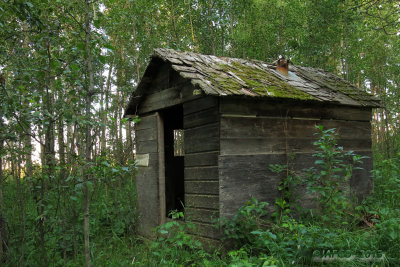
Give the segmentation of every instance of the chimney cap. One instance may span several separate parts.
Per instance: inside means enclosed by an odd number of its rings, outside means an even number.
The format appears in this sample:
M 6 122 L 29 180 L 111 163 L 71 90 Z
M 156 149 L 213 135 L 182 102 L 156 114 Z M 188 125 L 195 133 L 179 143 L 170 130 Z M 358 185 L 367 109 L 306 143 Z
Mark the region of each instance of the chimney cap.
M 277 64 L 276 70 L 285 75 L 288 75 L 289 67 L 290 60 L 286 60 L 283 56 L 276 61 L 276 66 Z

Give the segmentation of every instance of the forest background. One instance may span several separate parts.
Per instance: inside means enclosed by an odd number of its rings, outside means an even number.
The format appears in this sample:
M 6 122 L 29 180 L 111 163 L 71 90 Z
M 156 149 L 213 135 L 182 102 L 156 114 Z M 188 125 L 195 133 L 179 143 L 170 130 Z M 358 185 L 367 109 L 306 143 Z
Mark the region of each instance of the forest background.
M 0 261 L 9 266 L 79 266 L 93 262 L 98 266 L 115 261 L 115 266 L 124 266 L 135 263 L 134 249 L 138 242 L 134 235 L 135 224 L 134 151 L 135 145 L 133 122 L 123 118 L 124 107 L 143 73 L 154 48 L 163 47 L 227 57 L 255 59 L 271 62 L 283 55 L 295 64 L 319 68 L 335 73 L 367 91 L 379 96 L 385 108 L 376 109 L 373 114 L 373 144 L 375 165 L 400 159 L 400 104 L 400 4 L 393 0 L 185 0 L 28 0 L 0 0 Z M 400 187 L 398 180 L 392 190 Z

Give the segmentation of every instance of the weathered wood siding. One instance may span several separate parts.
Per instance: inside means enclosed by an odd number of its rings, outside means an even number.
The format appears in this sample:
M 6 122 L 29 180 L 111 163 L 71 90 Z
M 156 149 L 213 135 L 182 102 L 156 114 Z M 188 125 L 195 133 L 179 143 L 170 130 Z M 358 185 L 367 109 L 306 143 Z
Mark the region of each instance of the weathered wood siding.
M 185 204 L 186 202 L 185 216 L 196 224 L 198 229 L 195 234 L 203 237 L 212 238 L 217 238 L 219 233 L 212 224 L 212 220 L 219 217 L 219 182 L 218 165 L 220 126 L 219 121 L 218 102 L 218 98 L 210 97 L 206 97 L 191 101 L 183 104 L 184 114 L 184 138 L 185 154 L 184 158 L 185 172 Z
M 142 98 L 137 111 L 142 120 L 136 126 L 137 154 L 150 154 L 150 167 L 139 167 L 136 184 L 139 221 L 139 233 L 146 236 L 151 233 L 151 229 L 157 226 L 165 220 L 164 216 L 160 213 L 161 207 L 160 185 L 159 181 L 160 173 L 160 167 L 164 163 L 159 160 L 159 149 L 157 121 L 154 112 L 177 105 L 183 104 L 184 110 L 184 140 L 185 154 L 184 159 L 185 171 L 185 215 L 198 225 L 197 235 L 208 238 L 217 238 L 218 233 L 211 224 L 212 219 L 219 216 L 218 192 L 219 188 L 218 175 L 219 133 L 219 121 L 218 98 L 200 96 L 190 81 L 182 77 L 175 71 L 170 68 L 169 64 L 164 64 L 159 68 L 152 81 L 150 88 Z
M 361 110 L 356 108 L 335 106 L 327 107 L 310 106 L 285 103 L 269 103 L 265 101 L 259 101 L 229 98 L 220 98 L 220 111 L 221 115 L 220 126 L 219 186 L 220 216 L 232 216 L 240 206 L 244 205 L 252 196 L 261 201 L 266 201 L 273 205 L 275 199 L 279 196 L 278 187 L 281 177 L 269 170 L 269 164 L 286 164 L 289 155 L 293 155 L 292 164 L 297 171 L 312 166 L 315 160 L 312 156 L 315 147 L 313 143 L 317 137 L 313 134 L 317 132 L 314 125 L 322 125 L 326 128 L 336 128 L 340 136 L 339 143 L 347 150 L 353 150 L 359 154 L 366 155 L 372 158 L 371 147 L 371 128 L 370 123 L 371 109 Z M 372 160 L 364 160 L 363 169 L 355 172 L 350 184 L 359 195 L 364 195 L 371 190 L 372 183 L 369 172 L 372 168 Z M 303 200 L 307 206 L 307 195 Z
M 143 98 L 138 107 L 138 114 L 142 115 L 151 112 L 174 106 L 200 97 L 199 95 L 192 93 L 195 89 L 188 79 L 186 79 L 181 76 L 175 71 L 170 68 L 170 64 L 164 62 L 159 68 L 159 70 L 152 81 L 146 94 Z
M 138 223 L 138 233 L 145 236 L 150 236 L 152 229 L 160 224 L 159 178 L 159 171 L 158 134 L 157 114 L 152 114 L 150 115 L 141 117 L 139 122 L 135 125 L 135 130 L 137 154 L 149 154 L 149 166 L 145 167 L 138 167 L 138 170 L 136 178 L 137 205 Z

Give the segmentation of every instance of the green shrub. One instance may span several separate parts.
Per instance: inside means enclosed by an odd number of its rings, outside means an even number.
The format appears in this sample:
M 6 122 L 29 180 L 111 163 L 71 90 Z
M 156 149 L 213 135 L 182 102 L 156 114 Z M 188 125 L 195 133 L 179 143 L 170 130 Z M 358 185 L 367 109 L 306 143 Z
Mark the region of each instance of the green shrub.
M 156 241 L 152 243 L 150 247 L 152 252 L 154 263 L 165 266 L 192 266 L 205 265 L 211 257 L 211 255 L 203 249 L 203 244 L 192 235 L 196 230 L 196 225 L 189 221 L 190 220 L 183 221 L 184 217 L 183 212 L 176 212 L 171 212 L 171 216 L 173 220 L 166 223 L 156 228 L 157 236 Z
M 314 166 L 306 170 L 303 176 L 308 193 L 316 195 L 315 199 L 318 203 L 316 214 L 321 215 L 317 218 L 324 222 L 334 225 L 343 224 L 347 224 L 349 215 L 354 209 L 349 183 L 353 170 L 359 168 L 355 166 L 362 162 L 363 156 L 358 155 L 351 151 L 344 151 L 343 147 L 338 146 L 337 141 L 338 136 L 334 129 L 328 129 L 324 130 L 323 126 L 315 126 L 320 131 L 316 134 L 320 135 L 319 139 L 314 143 L 316 150 L 313 155 L 316 158 Z
M 245 206 L 240 207 L 239 209 L 232 219 L 220 218 L 219 223 L 222 228 L 224 232 L 225 237 L 234 241 L 236 246 L 240 247 L 245 244 L 251 243 L 255 237 L 250 232 L 260 229 L 261 225 L 267 222 L 262 218 L 268 214 L 265 208 L 269 205 L 267 202 L 259 202 L 254 198 L 247 202 Z
M 363 260 L 362 257 L 385 255 L 376 264 L 380 266 L 398 266 L 400 257 L 400 217 L 396 203 L 400 199 L 399 180 L 400 175 L 398 162 L 394 159 L 382 162 L 375 172 L 375 193 L 360 206 L 353 205 L 348 183 L 353 171 L 363 158 L 338 146 L 334 129 L 325 130 L 318 126 L 320 137 L 314 144 L 317 146 L 315 166 L 306 170 L 302 176 L 297 176 L 285 166 L 274 165 L 269 168 L 278 173 L 286 171 L 287 179 L 282 181 L 280 190 L 290 190 L 283 193 L 275 202 L 277 210 L 274 214 L 273 219 L 266 219 L 266 209 L 267 203 L 253 199 L 239 209 L 236 215 L 230 220 L 224 219 L 220 220 L 224 230 L 225 238 L 232 240 L 236 243 L 236 248 L 228 253 L 231 266 L 303 266 L 318 265 L 312 258 L 321 253 L 336 254 L 340 257 L 354 256 L 353 260 L 346 262 L 331 262 L 332 266 L 369 266 L 373 263 Z M 301 178 L 310 193 L 316 194 L 319 208 L 313 217 L 308 216 L 295 218 L 291 216 L 290 203 L 284 202 L 293 197 L 290 191 L 296 184 L 301 183 Z M 367 224 L 354 225 L 344 228 L 342 222 L 349 222 L 349 216 Z

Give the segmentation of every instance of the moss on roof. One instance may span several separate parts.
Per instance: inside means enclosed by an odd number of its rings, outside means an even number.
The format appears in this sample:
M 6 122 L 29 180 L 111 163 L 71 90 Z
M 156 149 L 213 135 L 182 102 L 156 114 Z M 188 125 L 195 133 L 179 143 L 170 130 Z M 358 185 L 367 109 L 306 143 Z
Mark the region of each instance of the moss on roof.
M 316 100 L 316 98 L 302 91 L 279 79 L 273 74 L 252 66 L 241 64 L 237 62 L 232 62 L 232 64 L 218 64 L 224 72 L 230 74 L 231 77 L 225 78 L 224 81 L 218 81 L 216 86 L 220 85 L 222 90 L 232 91 L 232 90 L 240 92 L 242 88 L 258 96 L 278 97 L 283 98 L 289 98 L 305 100 Z M 218 78 L 218 74 L 213 74 L 214 81 Z M 238 83 L 238 77 L 242 82 Z
M 198 86 L 206 94 L 219 96 L 238 95 L 253 97 L 282 98 L 308 101 L 308 100 L 346 105 L 370 107 L 381 107 L 380 100 L 374 96 L 361 89 L 356 87 L 345 80 L 332 74 L 319 69 L 290 65 L 288 75 L 284 75 L 275 70 L 275 66 L 261 61 L 219 57 L 188 52 L 181 52 L 170 49 L 155 49 L 153 57 L 137 89 L 132 95 L 130 105 L 134 106 L 141 99 L 150 83 L 154 70 L 161 60 L 169 63 L 172 68 L 185 78 L 189 79 L 193 85 Z

